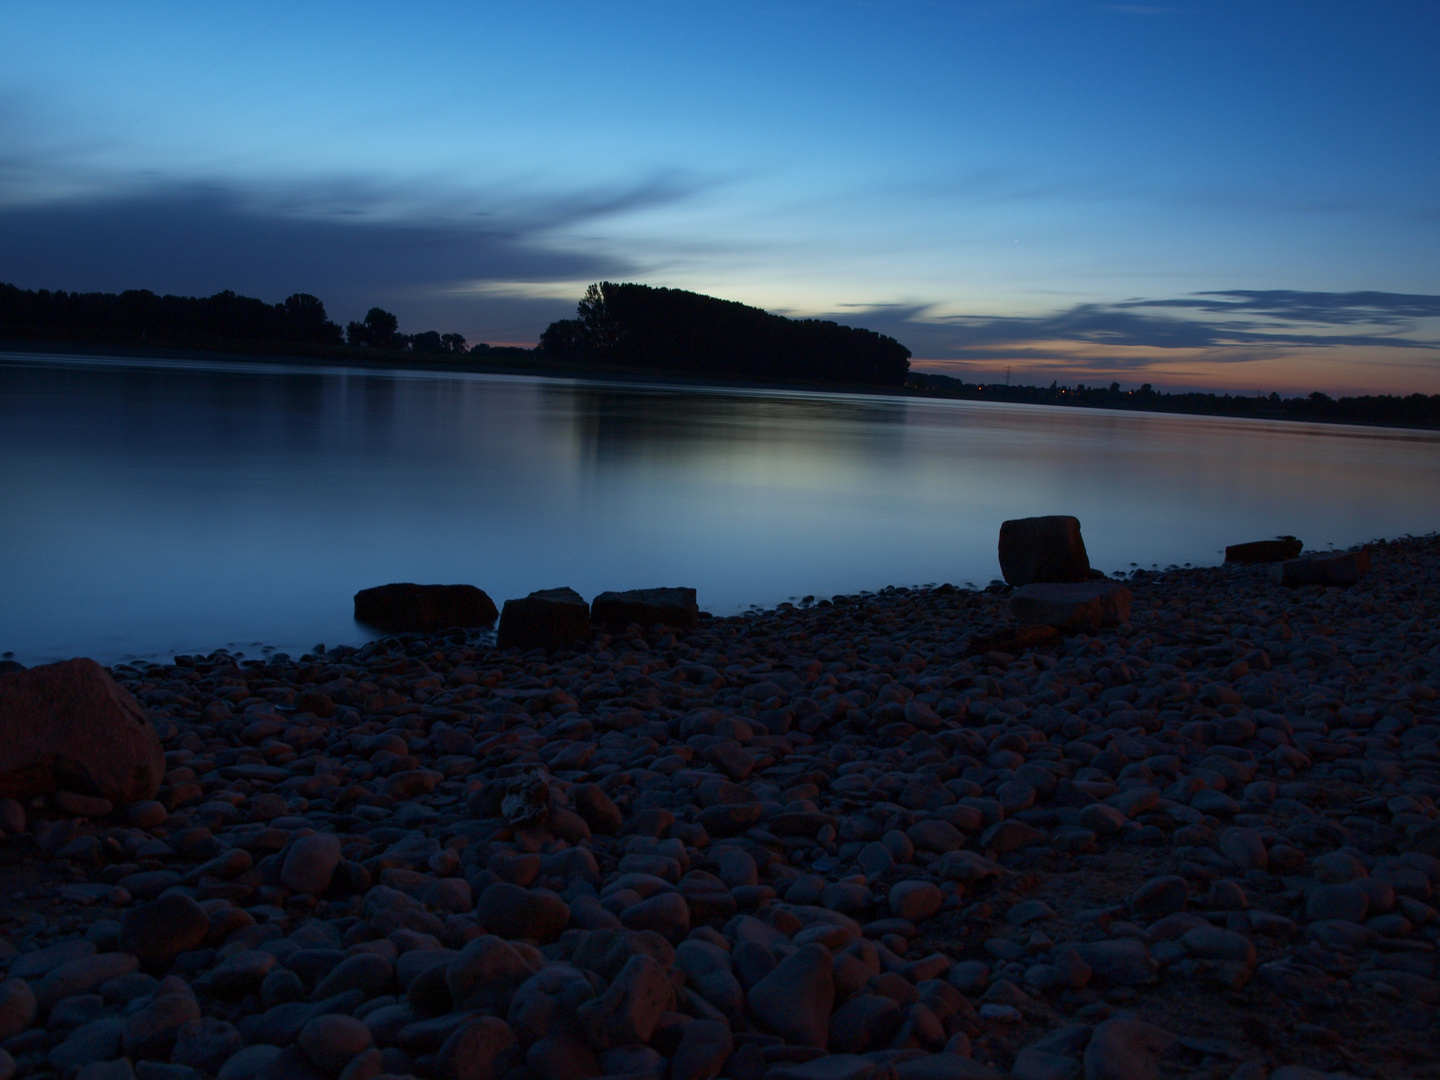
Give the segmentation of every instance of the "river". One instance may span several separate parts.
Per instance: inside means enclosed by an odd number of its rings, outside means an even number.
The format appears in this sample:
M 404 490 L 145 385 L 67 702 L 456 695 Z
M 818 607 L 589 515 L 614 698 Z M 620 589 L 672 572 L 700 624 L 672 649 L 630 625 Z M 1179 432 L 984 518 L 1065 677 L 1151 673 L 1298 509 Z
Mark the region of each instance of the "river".
M 984 585 L 999 575 L 995 537 L 1004 518 L 1061 512 L 1079 516 L 1093 564 L 1106 571 L 1221 562 L 1224 545 L 1292 532 L 1315 549 L 1440 527 L 1440 433 L 909 398 L 252 363 L 0 355 L 0 647 L 25 665 L 84 654 L 105 662 L 227 647 L 247 654 L 367 641 L 373 635 L 351 619 L 354 591 L 390 581 L 472 582 L 497 600 L 565 584 L 583 593 L 676 584 L 696 587 L 702 608 L 721 615 L 791 599 L 937 582 Z

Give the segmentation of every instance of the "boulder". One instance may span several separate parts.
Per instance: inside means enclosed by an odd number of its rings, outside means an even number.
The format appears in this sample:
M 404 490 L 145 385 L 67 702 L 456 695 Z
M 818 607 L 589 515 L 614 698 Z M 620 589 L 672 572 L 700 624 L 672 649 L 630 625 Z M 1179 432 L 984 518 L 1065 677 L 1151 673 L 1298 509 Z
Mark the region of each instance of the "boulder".
M 1299 556 L 1303 548 L 1303 543 L 1292 536 L 1286 536 L 1275 539 L 1251 542 L 1226 546 L 1225 551 L 1225 563 L 1260 564 L 1281 562 Z
M 161 743 L 143 707 L 94 660 L 79 658 L 0 675 L 0 797 L 24 799 L 62 789 L 94 795 L 121 806 L 154 797 L 166 769 Z
M 1326 585 L 1347 585 L 1355 583 L 1361 575 L 1370 571 L 1370 559 L 1368 551 L 1363 550 L 1339 553 L 1317 553 L 1285 561 L 1272 566 L 1269 573 L 1272 581 L 1281 585 L 1296 586 L 1313 584 Z
M 1008 520 L 1002 523 L 999 536 L 999 560 L 1005 581 L 1014 586 L 1044 583 L 1084 582 L 1089 578 L 1090 566 L 1077 517 L 1057 515 Z
M 354 597 L 354 619 L 389 633 L 421 632 L 429 633 L 453 627 L 488 627 L 494 623 L 498 614 L 495 604 L 485 592 L 471 585 L 422 585 L 410 583 L 394 583 L 358 591 Z
M 694 627 L 698 617 L 696 590 L 692 588 L 654 588 L 616 592 L 604 592 L 595 597 L 591 606 L 591 621 L 598 626 L 603 626 L 611 630 L 622 630 L 632 622 L 644 628 L 657 624 L 679 628 Z
M 514 647 L 527 651 L 536 648 L 555 649 L 587 640 L 591 635 L 590 610 L 583 598 L 571 588 L 558 588 L 533 592 L 527 598 L 506 600 L 501 614 L 497 637 L 497 647 L 502 650 Z
M 1045 624 L 1069 631 L 1089 630 L 1118 625 L 1128 620 L 1133 597 L 1129 589 L 1117 583 L 1104 580 L 1070 584 L 1029 584 L 1017 589 L 1011 596 L 1011 611 L 1017 622 L 1025 624 Z

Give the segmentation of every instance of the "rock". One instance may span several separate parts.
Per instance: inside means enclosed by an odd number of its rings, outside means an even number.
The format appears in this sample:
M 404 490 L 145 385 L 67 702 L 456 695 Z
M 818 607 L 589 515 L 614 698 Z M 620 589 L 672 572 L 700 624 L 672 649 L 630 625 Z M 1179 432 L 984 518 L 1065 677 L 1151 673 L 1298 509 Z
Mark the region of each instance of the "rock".
M 530 967 L 519 953 L 503 939 L 493 935 L 485 935 L 469 942 L 446 966 L 446 983 L 457 1008 L 496 1008 L 507 1004 L 515 989 L 532 974 Z
M 409 583 L 397 583 L 361 590 L 354 595 L 354 620 L 389 633 L 431 633 L 453 627 L 488 627 L 495 622 L 498 612 L 491 598 L 481 590 L 471 585 L 421 585 Z
M 679 1046 L 671 1062 L 670 1080 L 712 1080 L 720 1074 L 734 1047 L 734 1041 L 729 1025 L 711 1020 L 698 1019 L 683 1024 Z
M 158 994 L 150 1003 L 130 1014 L 124 1026 L 123 1041 L 125 1053 L 133 1059 L 167 1060 L 182 1027 L 192 1021 L 198 1021 L 201 1015 L 198 1003 L 192 996 L 178 993 Z
M 938 887 L 932 883 L 922 880 L 908 879 L 897 883 L 891 888 L 888 898 L 890 909 L 895 916 L 915 922 L 930 918 L 938 912 L 943 901 L 943 897 Z
M 925 1055 L 897 1061 L 895 1068 L 897 1080 L 1001 1080 L 1000 1074 L 988 1067 L 959 1054 L 946 1052 Z
M 315 1000 L 323 1000 L 356 988 L 363 990 L 367 999 L 392 992 L 394 986 L 394 966 L 381 955 L 363 952 L 346 958 L 333 968 L 317 984 L 311 996 Z
M 369 1048 L 373 1039 L 370 1030 L 359 1020 L 343 1015 L 324 1015 L 311 1020 L 303 1027 L 297 1040 L 298 1049 L 321 1071 L 330 1076 L 337 1076 L 352 1058 Z
M 1160 1080 L 1163 1075 L 1160 1066 L 1161 1058 L 1177 1040 L 1175 1036 L 1153 1025 L 1132 1019 L 1114 1018 L 1098 1024 L 1085 1050 L 1083 1059 L 1085 1080 Z
M 281 1048 L 269 1045 L 260 1044 L 250 1046 L 237 1052 L 223 1064 L 216 1075 L 216 1080 L 254 1080 L 255 1076 L 272 1060 L 281 1053 Z
M 533 975 L 518 988 L 511 1000 L 506 1018 L 517 1038 L 526 1043 L 532 1043 L 549 1033 L 579 1030 L 579 1023 L 575 1013 L 578 1007 L 596 996 L 596 990 L 582 970 L 566 964 L 552 964 Z
M 740 1017 L 743 1013 L 745 1000 L 743 988 L 733 972 L 729 955 L 725 949 L 715 944 L 691 938 L 676 947 L 676 966 L 686 974 L 686 984 L 727 1017 Z
M 672 942 L 677 942 L 688 933 L 690 925 L 690 909 L 685 897 L 676 892 L 662 892 L 626 908 L 620 915 L 621 923 L 630 930 L 652 930 Z
M 260 950 L 247 950 L 230 954 L 207 975 L 205 981 L 212 995 L 223 998 L 238 997 L 259 990 L 267 976 L 276 968 L 278 961 L 272 953 Z
M 507 939 L 530 939 L 544 945 L 556 940 L 570 921 L 569 907 L 558 896 L 546 889 L 524 889 L 507 882 L 498 882 L 485 889 L 480 898 L 476 913 L 482 924 L 492 933 Z
M 342 856 L 339 838 L 332 833 L 320 832 L 299 839 L 291 847 L 285 858 L 280 875 L 282 884 L 293 891 L 313 895 L 320 895 L 328 889 Z
M 107 953 L 82 957 L 63 963 L 49 971 L 34 988 L 38 1016 L 46 1017 L 55 1003 L 68 997 L 89 992 L 112 979 L 132 973 L 138 969 L 139 961 L 134 955 L 127 953 Z
M 598 784 L 583 784 L 572 789 L 571 795 L 575 810 L 594 832 L 604 835 L 614 835 L 619 832 L 623 821 L 621 813 L 615 804 Z
M 244 1047 L 244 1040 L 233 1024 L 211 1017 L 205 1017 L 188 1021 L 179 1028 L 170 1057 L 172 1063 L 191 1067 L 213 1076 L 221 1067 Z
M 497 649 L 519 648 L 523 651 L 539 648 L 554 650 L 589 639 L 592 633 L 589 607 L 579 594 L 567 587 L 533 592 L 526 598 L 506 600 L 501 614 L 497 635 Z
M 595 597 L 591 605 L 591 622 L 618 632 L 633 622 L 646 629 L 655 624 L 684 629 L 693 628 L 698 618 L 696 591 L 692 588 L 653 588 L 618 592 L 604 592 Z
M 115 809 L 110 800 L 96 796 L 84 795 L 69 791 L 62 790 L 55 793 L 54 800 L 55 806 L 62 811 L 79 817 L 96 818 L 108 816 Z
M 205 940 L 210 928 L 210 918 L 194 899 L 179 893 L 171 893 L 130 910 L 122 921 L 119 944 L 121 949 L 136 956 L 144 966 L 154 969 L 166 969 L 180 953 L 196 948 Z
M 24 799 L 60 790 L 91 793 L 120 806 L 155 796 L 166 770 L 161 743 L 143 707 L 96 662 L 82 658 L 0 675 L 0 796 Z
M 1205 959 L 1236 961 L 1252 966 L 1256 960 L 1256 951 L 1252 942 L 1241 933 L 1209 925 L 1192 928 L 1181 936 L 1181 943 L 1190 954 Z
M 1243 871 L 1254 869 L 1265 870 L 1268 866 L 1268 853 L 1262 836 L 1258 830 L 1238 826 L 1227 828 L 1220 833 L 1219 846 L 1221 853 Z
M 1080 1073 L 1081 1061 L 1068 1055 L 1026 1047 L 1017 1054 L 1011 1072 L 1012 1080 L 1076 1080 Z
M 125 1023 L 121 1018 L 107 1017 L 87 1024 L 71 1032 L 65 1040 L 51 1050 L 46 1059 L 54 1069 L 63 1075 L 70 1075 L 87 1065 L 113 1060 L 121 1055 L 121 1035 Z
M 761 1026 L 791 1043 L 825 1049 L 829 1038 L 829 1022 L 834 999 L 833 964 L 829 950 L 816 942 L 802 947 L 779 963 L 771 972 L 752 986 L 747 995 L 750 1009 Z
M 1032 826 L 1020 820 L 1007 819 L 998 822 L 987 829 L 982 835 L 979 842 L 981 848 L 1000 854 L 1005 854 L 1043 842 L 1045 835 Z
M 863 1056 L 854 1054 L 833 1054 L 798 1062 L 784 1062 L 768 1069 L 764 1074 L 765 1080 L 872 1080 L 877 1070 L 876 1063 Z
M 1303 548 L 1303 543 L 1291 535 L 1276 539 L 1251 542 L 1226 546 L 1225 551 L 1225 563 L 1256 564 L 1281 562 L 1299 556 Z
M 672 1009 L 675 1003 L 675 990 L 664 967 L 648 954 L 640 953 L 630 957 L 603 995 L 577 1008 L 577 1017 L 591 1046 L 598 1050 L 635 1043 L 648 1043 L 661 1014 Z
M 872 993 L 861 993 L 853 996 L 834 1011 L 830 1018 L 828 1048 L 834 1053 L 862 1053 L 882 1047 L 890 1042 L 901 1025 L 903 1016 L 899 1005 L 892 998 Z
M 1323 885 L 1313 888 L 1306 900 L 1306 917 L 1312 920 L 1342 920 L 1355 923 L 1363 923 L 1369 907 L 1369 894 L 1364 886 L 1355 881 L 1341 884 Z
M 1047 624 L 1069 631 L 1092 630 L 1119 625 L 1129 620 L 1133 594 L 1123 585 L 1108 581 L 1092 581 L 1073 584 L 1031 584 L 1016 589 L 1010 600 L 1011 611 L 1017 622 L 1024 624 Z
M 1154 918 L 1158 918 L 1183 910 L 1190 894 L 1188 884 L 1184 878 L 1177 875 L 1168 875 L 1150 879 L 1141 885 L 1131 897 L 1130 906 L 1132 912 Z
M 75 1080 L 135 1080 L 136 1073 L 130 1061 L 124 1057 L 114 1061 L 94 1062 L 81 1067 L 75 1076 Z M 0 1074 L 4 1073 L 3 1062 L 0 1062 Z
M 1143 943 L 1133 939 L 1124 938 L 1076 944 L 1076 948 L 1084 962 L 1090 966 L 1094 978 L 1111 985 L 1132 986 L 1145 985 L 1155 981 L 1156 964 Z
M 1269 572 L 1271 582 L 1287 586 L 1315 585 L 1347 585 L 1355 583 L 1364 574 L 1370 570 L 1370 558 L 1367 550 L 1353 552 L 1333 553 L 1316 553 L 1289 560 L 1272 566 Z
M 35 1018 L 37 1010 L 36 999 L 28 983 L 20 978 L 10 978 L 0 984 L 0 1043 L 27 1029 Z
M 528 1049 L 524 1058 L 528 1076 L 544 1077 L 548 1080 L 587 1080 L 601 1075 L 601 1067 L 593 1051 L 580 1035 L 571 1032 L 557 1032 L 534 1042 Z
M 1004 580 L 1015 587 L 1037 583 L 1085 582 L 1089 576 L 1090 566 L 1077 518 L 1069 516 L 1043 516 L 1003 521 L 999 536 L 999 559 Z

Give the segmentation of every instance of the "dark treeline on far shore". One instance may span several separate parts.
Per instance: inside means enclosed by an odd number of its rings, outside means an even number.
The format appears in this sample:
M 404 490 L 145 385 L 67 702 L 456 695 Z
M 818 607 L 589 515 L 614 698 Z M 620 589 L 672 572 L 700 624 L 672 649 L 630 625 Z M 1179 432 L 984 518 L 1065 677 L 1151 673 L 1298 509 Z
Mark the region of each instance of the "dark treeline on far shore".
M 908 375 L 910 351 L 894 339 L 872 331 L 814 319 L 791 319 L 751 306 L 677 289 L 604 282 L 591 285 L 578 305 L 577 318 L 552 323 L 541 336 L 540 347 L 545 356 L 559 360 L 581 360 L 598 366 L 670 374 L 902 387 Z
M 1284 399 L 1277 393 L 1248 395 L 1156 391 L 1147 382 L 1138 389 L 1124 390 L 1114 381 L 1108 387 L 1060 386 L 1054 382 L 1048 387 L 997 383 L 977 384 L 942 375 L 911 372 L 906 387 L 932 396 L 972 400 L 1256 418 L 1418 427 L 1440 427 L 1440 395 L 1374 395 L 1334 398 L 1319 392 Z
M 482 344 L 471 348 L 460 333 L 443 334 L 433 330 L 408 335 L 400 333 L 397 316 L 375 306 L 362 321 L 351 322 L 343 329 L 328 317 L 323 301 L 312 295 L 299 292 L 276 304 L 226 291 L 207 297 L 161 296 L 147 290 L 129 290 L 118 294 L 26 290 L 0 282 L 0 341 L 33 342 L 230 351 L 286 351 L 307 355 L 338 356 L 380 353 L 415 353 L 527 358 L 534 350 Z
M 1440 428 L 1440 395 L 1372 395 L 1334 399 L 1320 392 L 1294 397 L 1155 391 L 1149 384 L 1125 391 L 1119 385 L 1067 387 L 969 383 L 949 376 L 909 371 L 910 351 L 893 338 L 827 321 L 789 319 L 752 307 L 681 290 L 605 282 L 590 286 L 573 319 L 551 323 L 535 348 L 468 343 L 459 333 L 401 333 L 396 316 L 378 307 L 344 327 L 331 320 L 318 297 L 299 292 L 276 304 L 226 291 L 207 297 L 183 297 L 133 289 L 119 294 L 20 289 L 0 282 L 0 342 L 7 346 L 56 345 L 69 350 L 97 347 L 305 356 L 342 363 L 453 365 L 458 369 L 532 372 L 666 375 L 684 378 L 881 388 L 927 397 L 1256 418 Z

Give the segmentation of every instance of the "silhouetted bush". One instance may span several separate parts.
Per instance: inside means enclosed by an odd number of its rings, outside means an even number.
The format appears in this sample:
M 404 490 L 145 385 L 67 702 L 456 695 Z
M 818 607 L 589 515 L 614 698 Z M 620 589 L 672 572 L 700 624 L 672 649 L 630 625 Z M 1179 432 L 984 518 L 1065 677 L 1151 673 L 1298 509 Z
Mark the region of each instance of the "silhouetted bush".
M 899 386 L 905 382 L 911 352 L 892 338 L 870 331 L 816 319 L 793 320 L 753 307 L 682 290 L 605 282 L 590 286 L 577 308 L 577 318 L 554 323 L 541 335 L 540 349 L 549 358 L 655 371 L 728 377 L 765 377 L 821 382 Z

